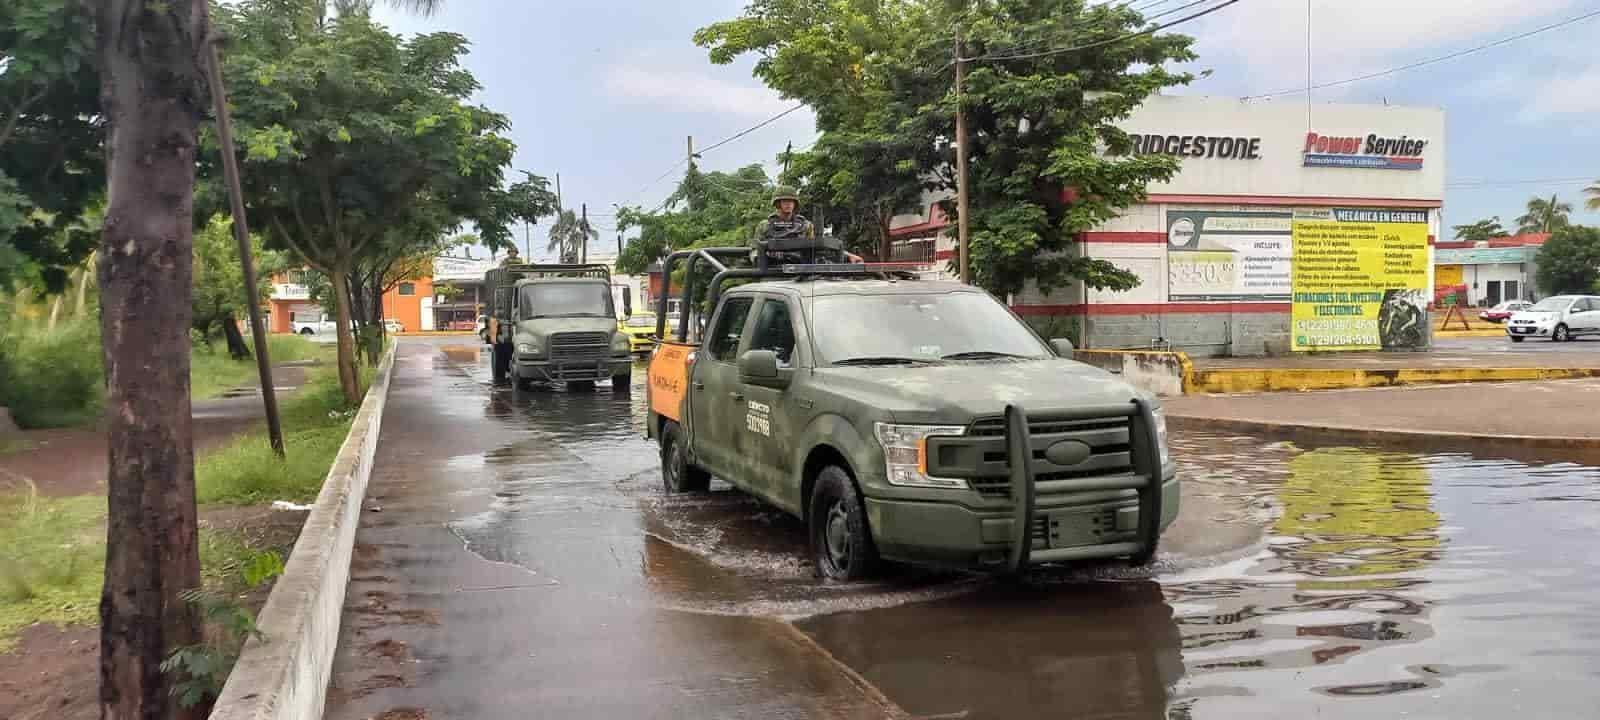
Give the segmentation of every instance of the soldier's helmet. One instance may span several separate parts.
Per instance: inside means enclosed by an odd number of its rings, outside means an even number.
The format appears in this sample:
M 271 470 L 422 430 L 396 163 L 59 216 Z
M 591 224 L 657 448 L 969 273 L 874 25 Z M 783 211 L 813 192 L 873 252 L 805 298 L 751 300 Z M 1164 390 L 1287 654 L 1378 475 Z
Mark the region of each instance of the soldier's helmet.
M 780 201 L 785 200 L 790 200 L 795 202 L 798 208 L 799 200 L 797 191 L 793 187 L 785 186 L 780 186 L 775 189 L 772 201 L 773 207 L 777 207 Z
M 509 247 L 507 252 L 509 257 L 514 258 L 519 257 L 519 251 L 514 245 Z

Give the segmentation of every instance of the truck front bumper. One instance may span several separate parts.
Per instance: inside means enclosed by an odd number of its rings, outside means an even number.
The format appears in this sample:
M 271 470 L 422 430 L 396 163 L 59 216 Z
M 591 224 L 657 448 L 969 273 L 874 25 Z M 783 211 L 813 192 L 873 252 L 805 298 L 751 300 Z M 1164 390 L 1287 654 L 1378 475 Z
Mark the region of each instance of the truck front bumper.
M 892 500 L 864 498 L 876 548 L 883 557 L 900 562 L 974 570 L 998 571 L 1007 569 L 1015 532 L 1014 510 L 976 510 L 957 503 Z M 1033 555 L 1044 558 L 1043 551 L 1055 550 L 1062 560 L 1087 560 L 1130 556 L 1129 544 L 1138 542 L 1139 498 L 1131 494 L 1125 498 L 1076 505 L 1036 509 L 1031 536 Z M 1163 481 L 1160 528 L 1163 532 L 1177 517 L 1180 503 L 1180 483 L 1172 473 Z
M 525 380 L 557 382 L 586 381 L 603 380 L 630 373 L 633 365 L 633 358 L 629 355 L 622 355 L 600 360 L 557 360 L 530 358 L 519 354 L 515 362 L 516 377 Z

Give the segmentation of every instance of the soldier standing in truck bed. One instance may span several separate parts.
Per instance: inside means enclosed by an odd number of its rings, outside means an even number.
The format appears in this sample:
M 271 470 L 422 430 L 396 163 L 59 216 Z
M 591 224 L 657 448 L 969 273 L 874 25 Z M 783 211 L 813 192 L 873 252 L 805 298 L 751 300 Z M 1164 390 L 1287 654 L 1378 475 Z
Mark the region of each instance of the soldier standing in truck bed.
M 772 202 L 774 209 L 762 226 L 759 236 L 759 241 L 799 239 L 815 239 L 817 235 L 815 225 L 798 212 L 799 199 L 796 191 L 791 187 L 781 186 L 776 189 Z M 845 257 L 849 262 L 860 263 L 863 259 L 851 253 L 845 252 Z

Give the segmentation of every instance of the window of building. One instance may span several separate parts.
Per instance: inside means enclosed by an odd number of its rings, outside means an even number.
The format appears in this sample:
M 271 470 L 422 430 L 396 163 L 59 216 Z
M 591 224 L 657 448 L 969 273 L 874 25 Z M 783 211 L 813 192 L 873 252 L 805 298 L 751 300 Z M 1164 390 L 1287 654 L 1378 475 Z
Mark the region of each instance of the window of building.
M 414 283 L 410 282 L 401 282 L 398 287 L 398 295 L 403 296 L 411 296 L 415 295 L 416 287 Z

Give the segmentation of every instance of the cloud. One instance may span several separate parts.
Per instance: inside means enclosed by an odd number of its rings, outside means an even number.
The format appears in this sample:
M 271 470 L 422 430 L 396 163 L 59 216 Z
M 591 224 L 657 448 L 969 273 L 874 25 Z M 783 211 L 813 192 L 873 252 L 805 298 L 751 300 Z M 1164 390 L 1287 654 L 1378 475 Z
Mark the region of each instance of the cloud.
M 680 111 L 725 113 L 764 118 L 774 115 L 792 106 L 793 102 L 783 100 L 774 90 L 756 84 L 738 84 L 700 72 L 624 64 L 608 67 L 604 81 L 606 92 L 615 100 L 648 104 L 656 108 Z
M 1311 4 L 1312 81 L 1333 81 L 1376 71 L 1458 49 L 1462 49 L 1576 14 L 1580 4 L 1575 0 L 1315 0 Z M 1307 3 L 1290 0 L 1266 0 L 1229 7 L 1186 29 L 1198 38 L 1196 49 L 1204 66 L 1214 66 L 1235 76 L 1231 84 L 1242 84 L 1244 93 L 1274 92 L 1306 83 Z M 1541 35 L 1492 52 L 1518 53 L 1515 48 L 1539 44 L 1551 35 Z M 1344 90 L 1335 88 L 1319 91 L 1319 95 L 1338 96 Z

